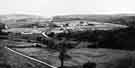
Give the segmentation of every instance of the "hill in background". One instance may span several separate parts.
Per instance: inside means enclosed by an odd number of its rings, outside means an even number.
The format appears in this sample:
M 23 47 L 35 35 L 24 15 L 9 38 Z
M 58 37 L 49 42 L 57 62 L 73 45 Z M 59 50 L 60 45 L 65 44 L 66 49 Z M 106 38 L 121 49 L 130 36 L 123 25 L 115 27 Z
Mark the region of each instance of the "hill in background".
M 32 15 L 16 14 L 12 14 L 10 15 L 0 15 L 0 23 L 4 23 L 5 24 L 10 28 L 22 27 L 26 27 L 30 25 L 36 24 L 37 25 L 45 25 L 50 22 L 47 22 L 51 19 L 49 18 L 45 18 L 40 16 Z
M 71 21 L 76 20 L 85 20 L 89 21 L 102 22 L 110 23 L 121 24 L 130 26 L 134 26 L 135 25 L 134 21 L 135 23 L 135 15 L 133 14 L 116 14 L 112 15 L 70 15 L 56 16 L 53 17 L 53 21 L 56 22 L 70 21 L 73 20 Z
M 103 23 L 101 22 L 110 23 L 121 24 L 130 26 L 134 26 L 135 25 L 134 21 L 135 23 L 135 15 L 133 14 L 122 14 L 106 15 L 93 15 L 95 14 L 91 15 L 68 15 L 58 16 L 54 16 L 51 18 L 46 18 L 39 16 L 33 15 L 17 14 L 11 14 L 7 15 L 0 15 L 0 23 L 4 23 L 5 24 L 10 28 L 15 28 L 19 27 L 23 28 L 24 27 L 28 27 L 32 25 L 36 25 L 34 24 L 41 26 L 39 25 L 43 25 L 50 24 L 52 18 L 53 23 L 54 22 L 61 22 L 68 21 L 81 20 L 92 21 L 99 22 Z

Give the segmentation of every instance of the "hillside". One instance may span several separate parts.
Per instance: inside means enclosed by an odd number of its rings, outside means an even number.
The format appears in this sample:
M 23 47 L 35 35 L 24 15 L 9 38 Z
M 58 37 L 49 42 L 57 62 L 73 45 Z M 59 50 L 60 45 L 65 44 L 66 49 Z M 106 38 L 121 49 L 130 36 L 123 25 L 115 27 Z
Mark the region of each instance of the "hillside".
M 100 22 L 113 23 L 126 25 L 131 26 L 135 25 L 134 23 L 135 21 L 135 16 L 134 14 L 130 15 L 132 14 L 123 14 L 107 15 L 96 15 L 92 14 L 94 15 L 67 15 L 59 16 L 55 16 L 51 17 L 54 19 L 51 21 L 56 22 L 63 22 L 67 21 L 82 20 L 91 21 Z M 23 27 L 21 28 L 26 27 L 28 27 L 34 25 L 32 24 L 37 25 L 46 25 L 46 23 L 50 23 L 51 18 L 46 18 L 39 16 L 33 15 L 17 14 L 10 14 L 8 15 L 0 15 L 0 23 L 4 23 L 5 24 L 10 28 Z
M 73 20 L 84 20 L 91 21 L 102 22 L 111 23 L 122 24 L 126 25 L 133 26 L 135 21 L 135 15 L 134 14 L 130 15 L 132 14 L 117 14 L 113 15 L 70 15 L 56 16 L 53 17 L 53 21 L 56 22 L 70 21 Z
M 10 28 L 23 27 L 25 27 L 32 24 L 45 25 L 43 24 L 49 23 L 47 22 L 51 19 L 49 18 L 45 18 L 40 16 L 32 15 L 16 14 L 12 14 L 8 15 L 0 15 L 0 22 L 5 24 Z
M 135 28 L 130 27 L 122 28 L 123 27 L 116 29 L 118 24 L 109 24 L 112 23 L 117 23 L 126 25 L 130 26 L 134 26 L 134 21 L 135 16 L 133 15 L 120 14 L 118 15 L 73 15 L 59 16 L 55 16 L 53 17 L 53 21 L 50 22 L 50 18 L 44 18 L 39 16 L 29 15 L 18 15 L 15 14 L 11 15 L 0 15 L 0 23 L 3 23 L 7 25 L 10 29 L 6 29 L 8 30 L 16 33 L 9 33 L 8 35 L 4 35 L 9 39 L 1 39 L 0 48 L 1 48 L 0 53 L 1 54 L 0 59 L 1 60 L 0 64 L 0 68 L 3 66 L 3 68 L 48 68 L 47 66 L 30 59 L 24 57 L 12 51 L 7 48 L 8 47 L 23 54 L 30 56 L 32 58 L 38 59 L 55 66 L 60 66 L 60 62 L 59 58 L 63 56 L 64 63 L 64 66 L 67 66 L 67 68 L 135 68 L 135 60 L 134 56 L 135 44 L 134 39 L 135 41 Z M 40 27 L 35 28 L 32 26 L 40 26 L 50 24 L 51 25 L 56 24 L 57 22 L 61 24 L 62 22 L 65 23 L 65 21 L 71 23 L 75 23 L 74 19 L 75 20 L 79 23 L 81 19 L 83 21 L 89 21 L 92 23 L 89 25 L 82 26 L 81 28 L 77 26 L 79 28 L 70 29 L 69 31 L 56 34 L 50 33 L 46 33 L 52 30 L 53 33 L 53 28 L 48 30 L 44 27 L 42 28 L 38 28 Z M 100 30 L 96 29 L 90 30 L 86 30 L 86 29 L 81 31 L 81 29 L 88 28 L 88 29 L 93 28 L 95 26 L 95 28 L 100 27 L 99 29 L 104 28 L 110 30 Z M 45 34 L 54 39 L 49 39 L 41 34 Z M 60 53 L 61 50 L 65 51 L 63 49 L 67 50 L 64 55 Z M 42 33 L 35 33 L 39 30 L 44 32 Z M 31 33 L 33 32 L 35 34 L 28 34 L 26 33 Z M 107 22 L 107 24 L 103 23 L 101 22 Z M 22 34 L 17 32 L 21 32 L 25 34 Z M 73 27 L 77 27 L 75 26 L 70 26 Z M 55 28 L 54 31 L 56 31 Z M 58 30 L 61 31 L 61 29 Z M 14 47 L 16 48 L 11 48 Z

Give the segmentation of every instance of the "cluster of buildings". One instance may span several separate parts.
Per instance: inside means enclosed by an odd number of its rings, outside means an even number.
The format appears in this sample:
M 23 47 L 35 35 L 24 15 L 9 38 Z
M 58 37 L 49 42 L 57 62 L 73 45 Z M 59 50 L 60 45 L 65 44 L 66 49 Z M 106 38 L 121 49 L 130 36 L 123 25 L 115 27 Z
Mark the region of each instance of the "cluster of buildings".
M 75 21 L 71 21 L 57 22 L 52 22 L 55 24 L 60 27 L 67 29 L 70 29 L 74 31 L 75 29 L 75 31 L 78 30 L 76 31 L 80 30 L 78 31 L 91 30 L 111 30 L 119 28 L 126 28 L 129 26 L 124 25 L 109 23 L 97 22 L 82 20 L 73 20 Z
M 81 26 L 86 26 L 90 23 L 88 21 L 78 20 L 74 21 L 70 21 L 58 22 L 52 22 L 58 26 L 70 27 Z

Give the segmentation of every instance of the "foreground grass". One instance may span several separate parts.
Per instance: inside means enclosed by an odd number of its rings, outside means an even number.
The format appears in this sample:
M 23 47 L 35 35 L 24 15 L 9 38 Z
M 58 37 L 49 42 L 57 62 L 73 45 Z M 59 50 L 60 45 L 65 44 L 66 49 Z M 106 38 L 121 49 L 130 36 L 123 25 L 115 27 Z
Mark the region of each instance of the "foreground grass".
M 8 50 L 4 48 L 4 45 L 9 44 L 9 42 L 5 43 L 7 42 L 1 41 L 0 46 L 0 68 L 48 68 L 48 67 L 44 65 L 34 61 L 28 59 L 23 57 Z M 16 44 L 14 43 L 12 42 L 12 44 Z M 11 42 L 10 43 L 11 45 Z
M 72 49 L 67 52 L 67 54 L 71 56 L 73 58 L 70 58 L 66 60 L 65 59 L 65 64 L 63 65 L 67 66 L 71 66 L 68 68 L 70 68 L 75 65 L 82 65 L 88 62 L 90 62 L 94 64 L 96 64 L 96 68 L 135 68 L 135 60 L 134 56 L 135 52 L 134 51 L 130 52 L 132 51 L 117 50 L 111 49 L 113 50 L 109 49 L 102 49 L 98 48 L 100 49 L 86 48 L 79 48 L 77 49 Z M 4 45 L 9 44 L 15 45 L 16 44 L 20 44 L 18 43 L 13 43 L 13 41 L 9 41 L 7 44 L 7 40 L 6 42 L 1 42 L 0 55 L 0 68 L 49 68 L 44 65 L 28 59 L 18 55 L 9 51 L 4 48 Z M 29 56 L 35 57 L 44 61 L 45 61 L 45 60 L 47 56 L 48 61 L 54 65 L 57 66 L 61 65 L 60 64 L 58 58 L 59 53 L 55 52 L 51 52 L 47 50 L 42 49 L 30 48 L 24 48 L 26 49 L 21 48 L 23 49 L 18 49 L 16 50 L 21 51 L 25 53 L 31 55 Z

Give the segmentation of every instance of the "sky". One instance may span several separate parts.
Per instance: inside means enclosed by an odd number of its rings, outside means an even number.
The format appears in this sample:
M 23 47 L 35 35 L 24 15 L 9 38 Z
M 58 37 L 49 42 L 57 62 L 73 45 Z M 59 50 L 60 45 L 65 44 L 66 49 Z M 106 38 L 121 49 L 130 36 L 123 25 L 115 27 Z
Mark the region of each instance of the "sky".
M 135 1 L 133 0 L 0 0 L 0 14 L 28 14 L 33 15 L 31 14 L 38 15 L 47 17 L 59 15 L 78 14 L 108 14 L 125 13 L 135 13 L 135 3 L 134 5 Z

